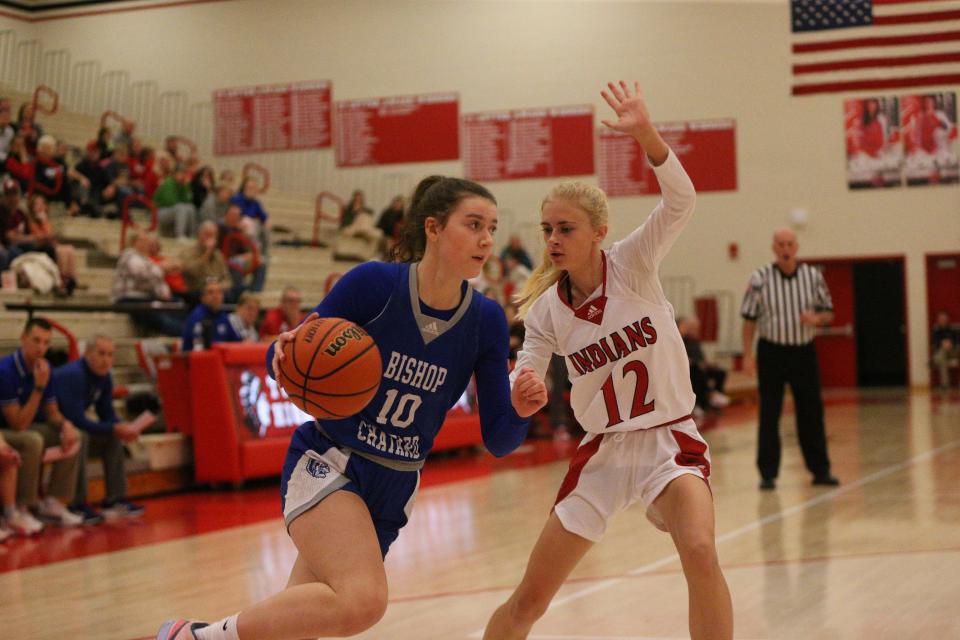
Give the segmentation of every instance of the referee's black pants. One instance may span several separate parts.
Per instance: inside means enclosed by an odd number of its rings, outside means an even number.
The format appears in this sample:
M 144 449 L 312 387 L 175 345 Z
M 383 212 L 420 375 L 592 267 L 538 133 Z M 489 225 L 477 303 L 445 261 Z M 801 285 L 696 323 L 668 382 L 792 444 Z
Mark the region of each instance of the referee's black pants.
M 824 424 L 824 414 L 815 345 L 791 346 L 781 345 L 760 339 L 757 348 L 757 370 L 760 401 L 757 465 L 762 478 L 775 479 L 778 475 L 781 456 L 781 444 L 779 426 L 785 384 L 789 384 L 794 398 L 798 438 L 806 466 L 815 477 L 828 475 L 830 471 Z

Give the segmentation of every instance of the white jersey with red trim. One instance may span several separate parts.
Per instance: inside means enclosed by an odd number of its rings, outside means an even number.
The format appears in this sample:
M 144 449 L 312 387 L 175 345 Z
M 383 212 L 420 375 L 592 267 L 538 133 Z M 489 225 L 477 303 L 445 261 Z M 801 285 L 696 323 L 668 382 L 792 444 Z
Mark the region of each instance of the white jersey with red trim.
M 572 385 L 571 404 L 578 421 L 585 430 L 596 433 L 645 429 L 678 422 L 689 417 L 695 405 L 686 351 L 675 321 L 674 309 L 665 296 L 658 275 L 658 266 L 691 217 L 695 201 L 694 187 L 672 150 L 663 164 L 654 168 L 664 196 L 644 224 L 603 253 L 603 284 L 575 310 L 563 298 L 564 279 L 545 292 L 530 308 L 524 320 L 526 331 L 523 349 L 519 352 L 515 372 L 528 366 L 544 377 L 552 353 L 564 356 Z

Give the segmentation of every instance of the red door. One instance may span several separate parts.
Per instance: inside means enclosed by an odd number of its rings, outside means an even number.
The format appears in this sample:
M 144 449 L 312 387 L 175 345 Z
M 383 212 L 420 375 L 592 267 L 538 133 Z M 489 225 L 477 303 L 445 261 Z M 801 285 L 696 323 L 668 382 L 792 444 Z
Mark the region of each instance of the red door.
M 829 329 L 815 341 L 823 387 L 856 387 L 858 383 L 856 340 L 852 328 L 856 326 L 854 284 L 852 262 L 844 261 L 833 262 L 825 261 L 817 264 L 821 269 L 832 298 L 834 310 L 834 319 Z
M 939 254 L 926 256 L 926 276 L 928 307 L 928 320 L 931 326 L 936 318 L 936 314 L 940 311 L 947 311 L 952 323 L 960 323 L 960 254 Z
M 926 256 L 926 274 L 928 317 L 928 351 L 930 348 L 929 331 L 936 319 L 936 315 L 941 311 L 946 311 L 954 325 L 960 324 L 960 254 L 934 254 Z M 939 384 L 937 371 L 931 371 L 932 379 L 931 384 Z

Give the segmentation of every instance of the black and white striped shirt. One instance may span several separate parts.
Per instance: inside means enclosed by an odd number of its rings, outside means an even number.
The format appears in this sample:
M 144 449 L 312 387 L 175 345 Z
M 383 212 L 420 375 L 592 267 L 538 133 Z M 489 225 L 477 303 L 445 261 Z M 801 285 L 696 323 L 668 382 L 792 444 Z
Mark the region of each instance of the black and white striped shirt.
M 827 286 L 819 270 L 807 264 L 800 264 L 794 274 L 786 276 L 775 263 L 763 266 L 752 274 L 741 308 L 741 317 L 758 322 L 760 338 L 780 345 L 808 345 L 815 337 L 815 328 L 801 323 L 800 316 L 803 311 L 825 312 L 833 310 L 832 301 Z

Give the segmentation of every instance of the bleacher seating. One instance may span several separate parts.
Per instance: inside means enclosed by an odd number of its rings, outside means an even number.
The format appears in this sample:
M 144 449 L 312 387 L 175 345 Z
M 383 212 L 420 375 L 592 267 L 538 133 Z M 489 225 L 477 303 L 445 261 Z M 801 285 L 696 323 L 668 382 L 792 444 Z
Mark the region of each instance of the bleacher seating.
M 301 290 L 305 304 L 312 305 L 322 298 L 328 275 L 347 271 L 356 262 L 337 262 L 330 249 L 310 246 L 314 223 L 314 194 L 295 194 L 279 192 L 275 186 L 260 198 L 276 229 L 272 241 L 298 240 L 303 246 L 275 244 L 271 247 L 265 290 L 260 294 L 262 308 L 267 309 L 278 304 L 283 286 L 293 285 Z M 75 292 L 69 301 L 78 303 L 109 304 L 115 262 L 120 252 L 121 221 L 66 216 L 62 208 L 51 208 L 53 221 L 61 237 L 77 246 L 78 281 L 87 288 Z M 141 334 L 126 313 L 57 311 L 44 314 L 69 328 L 80 340 L 97 331 L 111 335 L 116 343 L 114 376 L 117 384 L 135 387 L 154 384 L 137 362 L 136 344 Z M 54 115 L 39 114 L 38 121 L 45 131 L 73 147 L 83 148 L 95 135 L 100 123 L 93 116 L 69 112 L 69 105 L 61 105 L 61 109 Z M 0 355 L 5 355 L 18 347 L 19 335 L 28 313 L 6 309 L 9 303 L 55 301 L 51 296 L 43 296 L 28 290 L 0 291 Z M 160 487 L 150 487 L 131 479 L 131 495 L 171 489 L 188 477 L 176 470 L 166 470 Z M 162 238 L 164 255 L 176 256 L 193 242 Z M 29 100 L 32 96 L 0 86 L 0 94 L 10 98 L 14 106 Z M 146 452 L 134 446 L 135 459 L 131 471 L 148 466 Z M 92 465 L 90 476 L 94 486 L 98 481 L 99 465 Z M 52 348 L 65 348 L 65 340 L 55 335 Z M 219 170 L 217 158 L 202 158 Z M 159 141 L 150 140 L 143 143 L 160 149 Z M 97 490 L 91 486 L 91 496 L 96 498 Z

